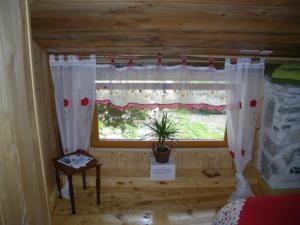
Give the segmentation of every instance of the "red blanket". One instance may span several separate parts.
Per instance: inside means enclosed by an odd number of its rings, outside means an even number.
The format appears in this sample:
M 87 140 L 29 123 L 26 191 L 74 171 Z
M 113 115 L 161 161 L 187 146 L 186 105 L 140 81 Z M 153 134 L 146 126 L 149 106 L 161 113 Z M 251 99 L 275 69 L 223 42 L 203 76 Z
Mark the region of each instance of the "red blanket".
M 239 225 L 300 225 L 300 195 L 285 195 L 281 196 L 265 196 L 251 197 L 247 199 L 240 214 Z

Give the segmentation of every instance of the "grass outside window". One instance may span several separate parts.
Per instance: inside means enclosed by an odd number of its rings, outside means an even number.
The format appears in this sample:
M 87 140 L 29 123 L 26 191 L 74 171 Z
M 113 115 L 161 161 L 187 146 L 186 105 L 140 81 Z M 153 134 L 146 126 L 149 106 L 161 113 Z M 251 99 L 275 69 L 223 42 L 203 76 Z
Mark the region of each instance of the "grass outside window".
M 97 147 L 134 148 L 151 147 L 153 142 L 151 138 L 141 140 L 142 137 L 149 133 L 149 130 L 145 124 L 151 120 L 161 112 L 157 109 L 152 110 L 146 109 L 131 109 L 123 111 L 119 111 L 108 105 L 97 105 L 95 109 L 91 139 L 91 147 Z M 172 109 L 171 109 L 162 109 L 163 112 L 167 112 L 170 119 L 179 124 L 179 133 L 174 137 L 180 141 L 174 143 L 174 147 L 184 148 L 215 147 L 227 147 L 226 126 L 226 114 L 223 112 L 213 112 L 205 110 Z

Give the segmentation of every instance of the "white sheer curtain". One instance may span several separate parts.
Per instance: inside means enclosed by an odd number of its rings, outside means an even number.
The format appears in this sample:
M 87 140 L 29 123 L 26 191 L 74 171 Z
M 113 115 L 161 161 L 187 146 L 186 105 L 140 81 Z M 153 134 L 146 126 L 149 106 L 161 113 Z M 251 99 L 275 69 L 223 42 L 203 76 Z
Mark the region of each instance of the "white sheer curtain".
M 95 97 L 95 85 L 96 63 L 95 55 L 93 55 L 87 60 L 79 60 L 75 55 L 69 55 L 65 61 L 62 55 L 58 56 L 58 60 L 56 60 L 54 55 L 50 55 L 50 66 L 54 85 L 55 95 L 56 109 L 59 127 L 63 150 L 65 154 L 76 151 L 78 149 L 87 149 L 89 146 L 89 142 Z M 67 182 L 66 181 L 64 187 L 62 190 L 63 197 L 68 197 L 69 195 Z
M 97 94 L 97 104 L 109 104 L 120 110 L 125 110 L 131 108 L 176 108 L 203 109 L 222 111 L 225 107 L 225 92 L 224 71 L 206 67 L 196 67 L 179 65 L 175 66 L 158 66 L 154 65 L 142 66 L 132 66 L 117 68 L 110 65 L 99 65 L 97 68 L 96 82 Z
M 226 59 L 225 64 L 226 95 L 226 100 L 227 108 L 226 106 L 227 124 L 227 134 L 230 152 L 230 153 L 234 160 L 236 168 L 237 185 L 236 190 L 230 197 L 229 201 L 247 197 L 253 195 L 252 191 L 243 174 L 245 167 L 252 157 L 254 138 L 255 128 L 259 103 L 261 87 L 264 73 L 264 60 L 262 59 L 256 63 L 252 63 L 250 58 L 239 58 L 236 64 L 231 64 L 230 59 Z

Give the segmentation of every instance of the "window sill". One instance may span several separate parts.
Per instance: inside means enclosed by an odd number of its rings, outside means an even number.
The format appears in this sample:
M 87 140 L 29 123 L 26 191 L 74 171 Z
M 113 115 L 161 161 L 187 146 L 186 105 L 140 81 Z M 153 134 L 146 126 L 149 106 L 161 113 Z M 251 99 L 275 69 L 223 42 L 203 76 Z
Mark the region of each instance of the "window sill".
M 154 142 L 156 141 L 107 141 L 91 140 L 91 147 L 94 148 L 152 148 Z M 175 148 L 219 148 L 228 147 L 228 143 L 224 140 L 225 141 L 182 141 L 173 143 L 169 142 L 166 142 L 167 145 L 171 145 Z

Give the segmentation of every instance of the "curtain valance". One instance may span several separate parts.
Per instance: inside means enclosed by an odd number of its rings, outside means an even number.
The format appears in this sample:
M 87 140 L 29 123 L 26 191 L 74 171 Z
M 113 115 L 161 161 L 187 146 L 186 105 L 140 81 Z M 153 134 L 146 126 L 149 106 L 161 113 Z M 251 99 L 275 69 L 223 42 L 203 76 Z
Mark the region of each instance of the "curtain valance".
M 96 82 L 97 104 L 109 104 L 113 107 L 120 110 L 125 110 L 131 108 L 148 108 L 152 109 L 157 107 L 161 109 L 164 108 L 177 108 L 200 109 L 202 108 L 210 110 L 223 111 L 225 107 L 225 92 L 224 71 L 206 67 L 196 67 L 179 65 L 175 66 L 157 66 L 153 65 L 140 67 L 136 66 L 131 66 L 119 68 L 109 65 L 97 65 Z

